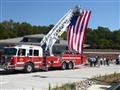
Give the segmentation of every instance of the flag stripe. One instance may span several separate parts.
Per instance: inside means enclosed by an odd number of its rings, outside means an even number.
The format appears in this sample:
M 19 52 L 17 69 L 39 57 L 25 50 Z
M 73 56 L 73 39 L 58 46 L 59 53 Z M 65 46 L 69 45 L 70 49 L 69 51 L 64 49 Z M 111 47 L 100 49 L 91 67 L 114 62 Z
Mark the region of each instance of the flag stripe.
M 73 46 L 73 49 L 75 49 L 75 43 L 76 45 L 75 38 L 76 34 L 75 36 L 77 29 L 76 28 L 79 22 L 80 17 L 78 17 L 78 19 L 74 28 L 73 39 L 73 44 L 72 42 Z
M 83 37 L 81 37 L 83 30 L 84 24 L 86 15 L 87 15 L 87 12 L 83 12 L 86 13 L 83 15 L 83 19 L 82 24 L 80 30 L 79 34 L 80 33 L 78 40 L 78 44 L 77 47 L 78 45 L 77 49 L 79 52 L 80 54 L 81 52 L 80 47 L 81 49 L 80 43 L 81 45 L 80 41 L 81 43 L 81 38 Z
M 87 16 L 86 16 L 86 19 L 84 25 L 83 31 L 81 36 L 81 40 L 80 39 L 81 43 L 80 43 L 80 48 L 79 49 L 81 49 L 79 50 L 80 51 L 80 53 L 83 53 L 83 44 L 84 44 L 84 39 L 85 39 L 86 31 L 87 30 L 88 21 L 90 17 L 90 13 L 91 13 L 91 11 L 87 11 Z M 81 50 L 81 51 L 80 51 Z
M 76 49 L 74 50 L 78 51 L 78 49 L 79 37 L 80 36 L 82 31 L 80 31 L 82 26 L 82 23 L 84 18 L 83 17 L 85 15 L 84 11 L 83 13 L 81 21 L 79 24 L 79 26 L 77 34 L 77 38 L 76 45 Z
M 88 14 L 88 10 L 86 13 L 85 20 L 84 22 L 82 31 L 80 41 L 81 42 L 79 46 L 79 52 L 82 53 L 82 44 L 84 35 L 85 29 L 85 25 L 87 21 Z
M 82 53 L 83 52 L 82 48 L 83 50 L 83 45 L 86 33 L 86 31 L 88 24 L 91 13 L 91 11 L 84 11 L 83 10 L 82 15 L 77 16 L 73 16 L 71 20 L 71 22 L 67 29 L 67 33 L 68 45 L 69 49 L 72 50 L 79 51 L 79 53 Z
M 89 11 L 89 13 L 88 13 L 88 18 L 87 18 L 87 21 L 85 26 L 85 32 L 84 32 L 84 36 L 82 41 L 82 47 L 83 47 L 83 45 L 85 40 L 86 32 L 87 31 L 88 23 L 90 19 L 91 11 Z M 84 49 L 82 48 L 82 49 Z M 83 50 L 82 51 L 83 51 Z
M 78 29 L 80 25 L 81 24 L 79 24 L 82 18 L 82 16 L 80 16 L 80 18 L 78 20 L 77 27 L 76 25 L 76 29 L 75 42 L 75 50 L 78 50 L 76 49 L 77 45 L 77 41 Z M 82 13 L 83 15 L 83 12 Z
M 69 34 L 69 47 L 71 51 L 72 49 L 72 45 L 71 47 L 72 41 L 72 39 L 73 27 L 70 27 Z

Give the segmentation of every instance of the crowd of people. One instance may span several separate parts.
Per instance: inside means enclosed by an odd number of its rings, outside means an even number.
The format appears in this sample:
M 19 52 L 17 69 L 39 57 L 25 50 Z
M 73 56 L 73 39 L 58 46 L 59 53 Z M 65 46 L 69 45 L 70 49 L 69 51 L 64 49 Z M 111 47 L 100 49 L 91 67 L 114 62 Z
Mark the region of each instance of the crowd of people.
M 88 58 L 88 62 L 91 67 L 96 66 L 105 65 L 109 66 L 111 64 L 109 63 L 114 63 L 118 65 L 120 64 L 120 54 L 117 59 L 114 61 L 113 60 L 113 59 L 107 56 L 108 57 L 99 57 L 101 56 L 90 57 Z

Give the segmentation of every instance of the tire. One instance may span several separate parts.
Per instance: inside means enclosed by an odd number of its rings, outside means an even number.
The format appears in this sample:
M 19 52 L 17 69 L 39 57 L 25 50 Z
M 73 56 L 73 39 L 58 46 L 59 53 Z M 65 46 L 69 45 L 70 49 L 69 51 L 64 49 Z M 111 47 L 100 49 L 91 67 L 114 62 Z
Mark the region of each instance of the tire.
M 29 73 L 33 72 L 34 68 L 33 64 L 29 63 L 26 63 L 24 69 L 25 73 Z
M 74 67 L 74 66 L 73 62 L 69 62 L 68 65 L 67 69 L 68 68 L 69 69 L 73 69 Z
M 65 62 L 63 62 L 61 68 L 63 70 L 67 69 L 67 63 Z

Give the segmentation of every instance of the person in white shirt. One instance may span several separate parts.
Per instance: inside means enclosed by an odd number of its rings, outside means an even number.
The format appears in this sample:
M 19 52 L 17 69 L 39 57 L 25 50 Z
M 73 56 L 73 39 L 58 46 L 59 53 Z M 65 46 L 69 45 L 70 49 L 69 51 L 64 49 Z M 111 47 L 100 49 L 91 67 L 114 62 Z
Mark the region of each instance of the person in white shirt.
M 118 57 L 119 61 L 118 59 L 120 65 L 120 53 Z

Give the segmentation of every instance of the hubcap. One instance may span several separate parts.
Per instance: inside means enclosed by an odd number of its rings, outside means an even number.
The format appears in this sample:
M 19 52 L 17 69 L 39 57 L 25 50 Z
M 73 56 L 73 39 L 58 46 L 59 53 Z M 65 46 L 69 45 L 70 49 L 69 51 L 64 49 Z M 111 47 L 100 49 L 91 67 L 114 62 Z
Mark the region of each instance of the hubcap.
M 72 64 L 70 62 L 69 66 L 70 70 L 72 68 Z
M 64 65 L 63 63 L 63 69 L 67 68 L 66 67 L 65 63 Z
M 28 64 L 27 71 L 29 71 L 29 73 L 32 69 L 33 68 L 29 65 Z

